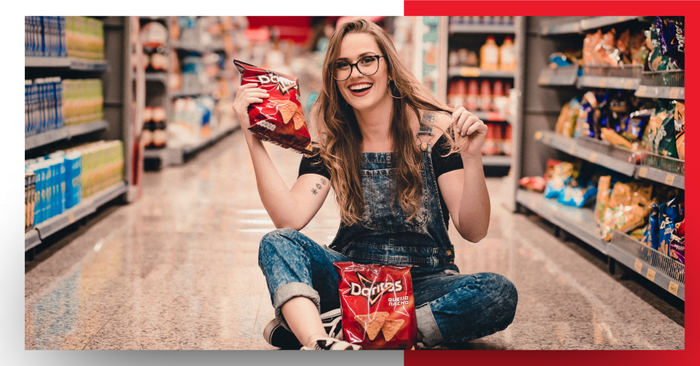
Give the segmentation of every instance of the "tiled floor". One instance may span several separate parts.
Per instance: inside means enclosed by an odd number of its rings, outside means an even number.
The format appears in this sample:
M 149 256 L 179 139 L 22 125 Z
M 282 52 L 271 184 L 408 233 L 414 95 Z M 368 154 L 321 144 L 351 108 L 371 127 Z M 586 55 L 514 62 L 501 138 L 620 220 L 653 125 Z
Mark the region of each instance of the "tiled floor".
M 114 209 L 52 255 L 29 266 L 25 278 L 25 349 L 274 349 L 262 339 L 262 329 L 274 315 L 264 279 L 257 265 L 257 246 L 262 235 L 274 228 L 258 198 L 252 169 L 241 132 L 238 131 L 187 164 L 145 175 L 143 198 L 137 202 Z M 491 271 L 505 275 L 517 285 L 520 300 L 514 322 L 508 329 L 464 346 L 473 349 L 684 349 L 684 327 L 635 294 L 593 262 L 556 238 L 547 229 L 524 216 L 510 213 L 499 202 L 502 179 L 488 178 L 492 201 L 492 215 L 489 236 L 478 244 L 466 243 L 451 229 L 461 272 Z M 330 195 L 325 206 L 303 232 L 319 243 L 329 243 L 340 223 L 334 202 Z M 300 155 L 269 145 L 269 151 L 289 186 L 295 179 Z

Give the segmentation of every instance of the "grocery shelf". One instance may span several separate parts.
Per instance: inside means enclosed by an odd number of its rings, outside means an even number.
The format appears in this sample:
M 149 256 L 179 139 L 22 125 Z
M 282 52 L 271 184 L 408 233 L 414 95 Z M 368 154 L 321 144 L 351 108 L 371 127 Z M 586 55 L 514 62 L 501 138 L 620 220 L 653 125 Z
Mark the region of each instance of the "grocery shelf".
M 623 233 L 616 231 L 613 236 L 611 241 L 608 246 L 608 255 L 624 266 L 634 270 L 649 280 L 684 301 L 684 265 L 679 262 L 640 242 Z
M 171 48 L 181 49 L 184 50 L 191 51 L 199 53 L 220 51 L 224 49 L 224 45 L 223 41 L 219 42 L 215 42 L 209 45 L 202 45 L 194 43 L 183 42 L 179 41 L 171 41 L 170 44 Z
M 145 75 L 145 80 L 148 81 L 162 82 L 165 86 L 166 84 L 167 86 L 168 76 L 166 72 L 146 72 Z
M 636 165 L 628 160 L 619 159 L 620 155 L 627 154 L 632 158 L 633 154 L 631 151 L 613 147 L 612 145 L 597 141 L 588 141 L 581 139 L 574 139 L 559 135 L 551 131 L 537 131 L 534 136 L 536 140 L 568 154 L 610 169 L 629 176 L 634 176 L 636 169 Z
M 684 189 L 684 175 L 677 174 L 668 172 L 657 168 L 642 165 L 638 167 L 636 175 L 637 178 L 642 178 L 665 184 L 671 186 L 682 189 Z
M 108 125 L 107 121 L 103 120 L 95 122 L 75 125 L 47 131 L 36 135 L 30 136 L 25 138 L 25 151 L 52 143 L 58 141 L 72 138 L 73 137 L 86 134 L 97 131 L 106 129 Z
M 564 205 L 557 202 L 556 199 L 547 199 L 540 193 L 529 191 L 522 189 L 518 189 L 516 196 L 516 202 L 527 208 L 543 218 L 595 248 L 597 250 L 604 254 L 608 254 L 608 243 L 601 239 L 599 235 L 599 228 L 595 222 L 593 210 L 589 208 L 578 208 Z
M 487 156 L 482 156 L 482 161 L 484 166 L 501 167 L 507 167 L 511 166 L 511 160 L 512 160 L 511 156 L 495 155 L 490 156 L 486 155 Z
M 199 89 L 182 90 L 174 91 L 170 91 L 170 96 L 173 98 L 185 97 L 190 96 L 197 96 L 211 94 L 219 88 L 215 85 Z
M 25 251 L 26 251 L 40 244 L 41 243 L 41 239 L 39 238 L 39 234 L 36 228 L 31 228 L 29 231 L 25 232 Z
M 609 77 L 603 76 L 594 76 L 584 75 L 580 77 L 579 76 L 577 84 L 580 89 L 582 87 L 591 88 L 615 89 L 636 90 L 638 89 L 640 84 L 640 79 L 636 78 Z
M 656 86 L 652 86 L 641 85 L 637 89 L 634 95 L 638 97 L 649 98 L 657 98 L 672 99 L 685 100 L 684 87 L 676 87 Z
M 541 71 L 538 80 L 538 84 L 541 86 L 572 86 L 576 85 L 578 74 L 578 65 L 573 65 L 571 66 L 559 67 L 554 69 L 547 67 Z
M 99 61 L 89 60 L 75 59 L 64 57 L 25 57 L 25 67 L 38 68 L 68 68 L 72 70 L 89 71 L 106 71 L 108 68 L 108 64 L 106 60 L 97 60 Z
M 35 57 L 25 56 L 25 67 L 48 68 L 69 68 L 71 65 L 71 60 L 65 57 Z
M 184 164 L 185 156 L 195 153 L 215 143 L 238 128 L 240 126 L 230 126 L 212 134 L 197 144 L 193 145 L 173 148 L 168 147 L 161 149 L 149 149 L 144 151 L 144 159 L 156 159 L 160 160 L 160 169 L 168 166 Z
M 511 71 L 487 70 L 483 70 L 476 67 L 450 67 L 448 70 L 448 77 L 479 77 L 502 78 L 514 78 L 516 73 Z
M 38 236 L 42 241 L 55 233 L 73 224 L 78 220 L 83 218 L 94 212 L 100 207 L 123 194 L 127 191 L 127 186 L 125 182 L 121 182 L 113 186 L 105 189 L 87 198 L 83 198 L 79 204 L 67 210 L 63 213 L 53 217 L 35 226 L 38 232 Z M 32 248 L 27 247 L 27 238 L 25 234 L 25 251 Z
M 599 16 L 580 20 L 578 21 L 552 25 L 542 26 L 540 29 L 540 36 L 557 35 L 582 33 L 586 31 L 617 24 L 635 20 L 642 21 L 647 21 L 646 17 L 634 16 Z
M 473 24 L 450 24 L 449 27 L 449 33 L 452 34 L 466 33 L 475 34 L 473 33 L 480 34 L 478 33 L 487 34 L 514 34 L 516 30 L 515 25 L 495 25 Z
M 470 112 L 483 121 L 488 122 L 507 122 L 507 120 L 504 116 L 497 112 L 487 111 L 472 111 Z

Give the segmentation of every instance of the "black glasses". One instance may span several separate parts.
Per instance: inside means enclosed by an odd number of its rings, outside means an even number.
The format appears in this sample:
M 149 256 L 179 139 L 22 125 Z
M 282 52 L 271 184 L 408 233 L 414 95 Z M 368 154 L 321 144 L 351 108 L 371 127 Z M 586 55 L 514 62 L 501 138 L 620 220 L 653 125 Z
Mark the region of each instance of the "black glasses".
M 379 59 L 385 56 L 375 55 L 370 56 L 365 56 L 355 63 L 352 64 L 347 61 L 337 61 L 334 70 L 334 77 L 336 81 L 345 81 L 352 75 L 353 65 L 362 75 L 369 76 L 373 75 L 379 70 Z

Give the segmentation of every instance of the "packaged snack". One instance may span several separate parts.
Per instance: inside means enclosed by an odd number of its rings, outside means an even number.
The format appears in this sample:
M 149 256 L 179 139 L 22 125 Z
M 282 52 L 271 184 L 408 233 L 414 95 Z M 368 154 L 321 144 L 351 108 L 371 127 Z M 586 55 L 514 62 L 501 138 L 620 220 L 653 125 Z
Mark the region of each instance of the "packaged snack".
M 539 192 L 543 192 L 545 188 L 546 183 L 544 177 L 524 177 L 519 180 L 520 186 L 529 190 Z
M 619 52 L 619 58 L 620 56 L 619 64 L 631 64 L 630 55 L 631 52 L 630 47 L 630 31 L 631 30 L 627 29 L 620 34 L 616 43 L 616 47 Z
M 585 93 L 581 101 L 579 111 L 577 116 L 574 137 L 582 136 L 593 137 L 595 136 L 595 117 L 600 114 L 598 107 L 598 101 L 594 92 L 590 91 Z
M 669 250 L 669 256 L 677 260 L 684 265 L 685 241 L 684 218 L 683 220 L 675 224 L 675 228 L 671 234 L 671 238 Z
M 553 166 L 548 180 L 544 190 L 544 198 L 557 198 L 563 191 L 568 182 L 571 180 L 575 173 L 575 168 L 573 164 L 568 162 L 562 162 L 554 166 Z
M 674 59 L 668 56 L 665 56 L 662 51 L 660 30 L 656 23 L 651 25 L 649 32 L 650 48 L 650 52 L 648 58 L 648 66 L 651 71 L 655 71 L 678 70 L 679 68 Z
M 644 133 L 650 117 L 651 117 L 654 112 L 654 109 L 643 109 L 638 111 L 632 112 L 625 120 L 623 124 L 624 126 L 624 130 L 621 135 L 633 143 L 641 143 L 643 139 Z
M 648 230 L 647 234 L 645 236 L 645 240 L 649 246 L 658 251 L 659 247 L 659 238 L 660 216 L 660 208 L 658 203 L 655 202 L 650 205 L 650 210 Z
M 569 137 L 573 137 L 576 125 L 576 119 L 577 119 L 580 107 L 580 98 L 575 97 L 568 103 L 563 107 L 556 124 L 555 131 L 557 133 Z
M 238 60 L 233 60 L 241 75 L 241 84 L 255 84 L 266 91 L 271 96 L 262 102 L 251 104 L 248 108 L 251 126 L 249 130 L 259 136 L 285 148 L 291 148 L 299 152 L 307 154 L 312 154 L 311 139 L 301 104 L 299 93 L 299 84 L 298 79 L 282 74 L 260 68 Z
M 675 224 L 683 219 L 683 207 L 681 202 L 676 198 L 674 198 L 669 201 L 664 203 L 659 206 L 660 217 L 659 236 L 659 243 L 658 250 L 665 255 L 669 255 L 669 247 L 672 233 L 675 228 Z
M 594 216 L 596 223 L 600 224 L 602 221 L 604 212 L 609 206 L 610 197 L 612 189 L 611 188 L 611 178 L 613 177 L 609 176 L 602 176 L 599 178 L 598 185 L 595 208 L 594 209 Z
M 567 186 L 559 196 L 557 201 L 562 204 L 574 207 L 580 208 L 586 205 L 592 198 L 596 197 L 597 191 L 597 187 L 575 187 Z
M 617 66 L 620 59 L 619 51 L 615 47 L 616 31 L 612 29 L 604 34 L 602 36 L 600 40 L 594 49 L 594 56 L 596 64 L 600 65 L 613 66 Z
M 669 19 L 663 19 L 657 16 L 655 22 L 655 26 L 658 32 L 660 50 L 662 55 L 665 56 L 671 57 L 680 69 L 684 69 L 684 27 L 682 21 Z
M 635 32 L 630 35 L 629 44 L 629 48 L 630 52 L 629 56 L 630 60 L 625 63 L 630 63 L 634 65 L 644 65 L 648 56 L 648 50 L 645 43 L 645 37 L 643 33 L 639 32 Z M 624 56 L 623 59 L 624 62 Z
M 635 150 L 637 148 L 633 144 L 621 136 L 616 133 L 612 129 L 606 128 L 601 128 L 601 136 L 600 134 L 601 139 L 610 143 L 614 146 L 624 147 L 631 150 Z
M 676 138 L 676 148 L 679 160 L 685 160 L 685 149 L 684 120 L 685 108 L 684 103 L 679 101 L 675 101 L 674 118 L 674 123 Z
M 333 262 L 340 276 L 339 285 L 340 300 L 342 308 L 342 321 L 344 337 L 347 342 L 360 345 L 365 349 L 396 349 L 409 350 L 413 348 L 416 342 L 417 328 L 410 267 L 402 266 L 371 264 L 359 264 L 351 262 Z
M 601 224 L 601 237 L 608 242 L 612 237 L 613 231 L 618 230 L 624 232 L 628 232 L 643 226 L 651 210 L 651 199 L 652 185 L 637 182 L 625 183 L 618 182 L 614 185 L 609 203 L 609 207 L 605 210 Z

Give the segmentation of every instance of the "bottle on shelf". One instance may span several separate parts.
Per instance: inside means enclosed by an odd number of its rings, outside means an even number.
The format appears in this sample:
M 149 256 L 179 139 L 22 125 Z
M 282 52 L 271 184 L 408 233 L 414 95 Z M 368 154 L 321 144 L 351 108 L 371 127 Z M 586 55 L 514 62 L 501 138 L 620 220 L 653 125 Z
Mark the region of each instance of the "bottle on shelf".
M 489 70 L 493 71 L 499 69 L 499 48 L 497 45 L 493 36 L 488 36 L 485 44 L 481 47 L 481 51 L 480 60 L 481 58 L 480 68 L 483 70 Z
M 166 114 L 165 108 L 161 107 L 154 107 L 152 120 L 153 124 L 153 148 L 165 148 L 167 140 L 167 135 L 165 122 Z
M 516 71 L 516 61 L 515 48 L 511 36 L 506 36 L 503 43 L 499 49 L 500 57 L 500 70 L 505 71 Z
M 481 85 L 479 97 L 477 105 L 477 109 L 483 111 L 490 111 L 492 108 L 492 102 L 491 85 L 488 80 L 482 80 Z
M 464 105 L 467 110 L 472 111 L 476 111 L 478 106 L 479 98 L 479 88 L 478 83 L 476 79 L 470 79 L 468 85 L 468 90 L 466 98 Z

